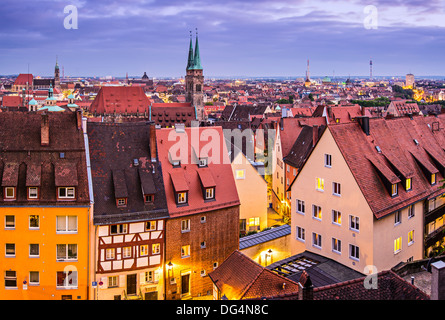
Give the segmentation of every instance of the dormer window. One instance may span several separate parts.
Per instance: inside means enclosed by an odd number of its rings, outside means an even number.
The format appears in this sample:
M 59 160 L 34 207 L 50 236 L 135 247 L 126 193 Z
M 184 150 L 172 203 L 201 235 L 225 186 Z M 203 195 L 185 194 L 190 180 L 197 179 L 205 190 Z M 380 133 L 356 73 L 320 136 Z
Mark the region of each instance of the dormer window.
M 391 196 L 397 196 L 398 192 L 398 188 L 397 184 L 392 184 L 391 187 Z
M 412 190 L 412 180 L 411 178 L 407 178 L 405 182 L 405 187 L 406 191 L 408 191 Z
M 116 203 L 118 207 L 126 207 L 127 205 L 127 198 L 118 198 L 117 200 L 116 198 Z
M 4 187 L 4 200 L 16 200 L 16 187 Z
M 210 200 L 215 198 L 215 188 L 213 187 L 209 188 L 206 188 L 205 191 L 205 198 L 206 200 Z
M 74 199 L 75 197 L 75 188 L 73 187 L 58 187 L 58 199 Z
M 200 157 L 198 166 L 201 167 L 207 167 L 207 163 L 208 159 L 206 158 L 201 158 Z
M 154 195 L 152 194 L 147 194 L 149 195 L 144 195 L 144 202 L 147 203 L 153 203 L 154 201 Z
M 172 164 L 174 168 L 177 167 L 181 167 L 181 163 L 180 160 L 172 160 Z
M 28 187 L 28 200 L 35 200 L 39 199 L 39 188 L 37 187 Z
M 186 192 L 180 192 L 178 193 L 177 194 L 177 198 L 176 196 L 177 204 L 186 204 L 187 202 L 187 197 L 188 193 Z
M 431 185 L 435 185 L 436 183 L 436 173 L 432 173 L 431 176 L 431 182 L 430 180 L 431 184 Z

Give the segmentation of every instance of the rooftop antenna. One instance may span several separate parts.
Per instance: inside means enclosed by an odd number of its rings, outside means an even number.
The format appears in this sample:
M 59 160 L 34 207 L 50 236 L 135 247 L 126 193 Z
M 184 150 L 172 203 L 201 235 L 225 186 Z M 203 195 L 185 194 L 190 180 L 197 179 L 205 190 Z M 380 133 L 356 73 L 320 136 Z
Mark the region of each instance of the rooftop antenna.
M 370 78 L 372 81 L 372 58 L 370 58 Z

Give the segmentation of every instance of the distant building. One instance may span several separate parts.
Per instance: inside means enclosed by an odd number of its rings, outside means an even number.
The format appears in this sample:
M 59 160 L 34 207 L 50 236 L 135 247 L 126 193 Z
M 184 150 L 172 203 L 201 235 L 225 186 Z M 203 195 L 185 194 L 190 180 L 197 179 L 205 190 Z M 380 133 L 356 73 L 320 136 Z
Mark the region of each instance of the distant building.
M 410 73 L 411 74 L 407 74 L 406 77 L 405 86 L 410 88 L 414 88 L 415 83 L 415 79 L 414 75 Z

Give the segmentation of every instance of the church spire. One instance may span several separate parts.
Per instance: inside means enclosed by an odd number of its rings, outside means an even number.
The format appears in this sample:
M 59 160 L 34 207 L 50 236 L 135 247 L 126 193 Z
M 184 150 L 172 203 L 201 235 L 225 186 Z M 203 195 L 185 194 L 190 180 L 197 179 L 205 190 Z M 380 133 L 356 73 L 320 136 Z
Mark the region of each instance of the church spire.
M 201 70 L 203 69 L 201 65 L 200 54 L 199 50 L 198 37 L 198 33 L 196 28 L 196 36 L 195 47 L 194 58 L 194 62 L 193 69 L 197 70 Z
M 194 63 L 193 51 L 192 40 L 192 31 L 190 31 L 190 43 L 188 59 L 187 70 L 191 69 L 193 67 Z

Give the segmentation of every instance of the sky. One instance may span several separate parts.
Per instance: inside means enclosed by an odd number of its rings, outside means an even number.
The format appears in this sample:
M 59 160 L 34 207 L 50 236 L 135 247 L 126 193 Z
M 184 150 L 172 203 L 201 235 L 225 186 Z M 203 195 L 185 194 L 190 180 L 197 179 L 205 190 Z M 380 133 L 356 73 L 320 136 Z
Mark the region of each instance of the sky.
M 149 77 L 180 77 L 185 75 L 191 30 L 194 40 L 197 28 L 202 63 L 205 77 L 304 77 L 309 59 L 311 76 L 367 76 L 370 72 L 369 60 L 373 60 L 373 76 L 403 76 L 408 73 L 416 75 L 445 76 L 445 0 L 420 1 L 384 0 L 367 1 L 313 0 L 104 0 L 0 0 L 0 74 L 31 73 L 41 77 L 52 75 L 56 60 L 66 76 L 92 76 L 141 77 L 145 71 Z

